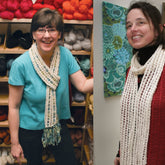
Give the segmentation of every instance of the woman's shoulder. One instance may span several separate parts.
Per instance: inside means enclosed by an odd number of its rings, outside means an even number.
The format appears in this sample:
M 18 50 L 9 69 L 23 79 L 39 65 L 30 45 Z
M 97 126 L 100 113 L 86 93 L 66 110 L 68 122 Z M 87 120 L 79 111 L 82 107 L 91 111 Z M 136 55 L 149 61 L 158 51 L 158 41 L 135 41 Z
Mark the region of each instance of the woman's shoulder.
M 72 54 L 70 50 L 67 48 L 63 46 L 59 46 L 60 48 L 60 53 L 62 54 L 66 54 L 64 55 L 68 54 Z
M 19 68 L 17 67 L 21 68 L 19 67 L 24 68 L 25 68 L 29 67 L 30 63 L 30 59 L 29 52 L 27 51 L 25 52 L 19 56 L 13 61 L 12 66 Z
M 25 52 L 19 56 L 13 61 L 16 63 L 27 63 L 28 62 L 30 58 L 29 53 L 29 51 L 27 51 Z

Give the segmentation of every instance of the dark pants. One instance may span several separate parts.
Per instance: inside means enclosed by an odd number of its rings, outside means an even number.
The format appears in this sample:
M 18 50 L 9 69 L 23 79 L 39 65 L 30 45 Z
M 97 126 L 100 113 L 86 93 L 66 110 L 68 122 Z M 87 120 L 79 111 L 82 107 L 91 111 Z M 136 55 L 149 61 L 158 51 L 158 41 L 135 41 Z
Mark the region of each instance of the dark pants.
M 41 140 L 43 130 L 28 130 L 20 128 L 19 131 L 19 137 L 20 143 L 23 149 L 25 158 L 27 159 L 27 165 L 43 165 L 42 158 L 43 146 Z M 76 161 L 74 151 L 73 144 L 70 135 L 69 129 L 67 128 L 65 120 L 60 120 L 61 126 L 61 142 L 56 146 L 48 146 L 48 148 L 52 153 L 54 155 L 55 161 L 56 162 L 55 165 L 76 165 Z

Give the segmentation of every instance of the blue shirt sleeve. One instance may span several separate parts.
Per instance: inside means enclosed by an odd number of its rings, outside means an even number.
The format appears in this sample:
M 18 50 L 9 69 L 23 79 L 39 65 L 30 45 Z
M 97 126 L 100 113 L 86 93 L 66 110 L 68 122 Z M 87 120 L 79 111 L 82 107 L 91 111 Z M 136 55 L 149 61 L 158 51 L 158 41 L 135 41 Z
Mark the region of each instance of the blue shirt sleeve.
M 25 81 L 24 76 L 25 72 L 24 67 L 22 63 L 19 59 L 15 59 L 17 60 L 13 61 L 12 65 L 10 70 L 8 83 L 12 85 L 19 86 L 23 86 L 25 85 Z
M 61 53 L 61 60 L 64 60 L 63 56 L 65 56 L 65 60 L 67 61 L 65 61 L 68 65 L 68 74 L 70 75 L 78 71 L 79 69 L 80 71 L 80 67 L 75 58 L 70 51 L 71 50 L 66 49 L 68 48 L 63 47 L 62 46 L 60 51 Z

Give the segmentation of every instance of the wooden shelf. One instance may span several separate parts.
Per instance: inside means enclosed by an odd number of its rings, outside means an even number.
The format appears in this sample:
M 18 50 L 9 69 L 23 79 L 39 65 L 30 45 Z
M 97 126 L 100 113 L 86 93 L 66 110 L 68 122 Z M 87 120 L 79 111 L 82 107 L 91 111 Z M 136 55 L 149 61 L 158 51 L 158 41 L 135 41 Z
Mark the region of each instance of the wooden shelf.
M 21 54 L 25 52 L 26 51 L 28 51 L 20 47 L 11 48 L 7 48 L 3 46 L 0 46 L 0 54 Z
M 43 158 L 43 162 L 46 163 L 54 163 L 55 161 L 53 157 L 51 157 L 46 160 L 45 161 L 46 157 L 44 154 Z M 27 160 L 26 159 L 22 159 L 21 162 L 23 163 L 27 163 Z M 16 160 L 15 163 L 18 163 Z
M 83 160 L 82 165 L 87 165 L 85 161 L 84 162 Z
M 90 151 L 88 146 L 86 145 L 84 145 L 84 150 L 88 164 L 87 162 L 87 165 L 93 165 L 93 162 L 90 158 Z
M 89 25 L 93 25 L 93 20 L 68 20 L 64 19 L 64 24 L 78 24 L 83 25 L 81 24 Z
M 8 19 L 4 19 L 0 18 L 0 23 L 22 23 L 20 24 L 25 23 L 31 23 L 31 19 L 22 18 L 20 19 L 15 18 L 11 20 Z
M 91 140 L 93 140 L 93 129 L 91 128 L 87 128 L 88 133 Z
M 8 127 L 9 126 L 8 121 L 9 120 L 4 120 L 6 121 L 0 121 L 0 127 Z
M 88 163 L 90 160 L 90 151 L 88 146 L 86 145 L 84 145 L 84 150 Z
M 0 75 L 0 82 L 8 82 L 8 77 L 7 76 L 1 77 Z
M 67 124 L 67 127 L 70 128 L 82 128 L 83 126 L 71 124 Z
M 1 45 L 0 48 L 0 54 L 21 54 L 28 50 L 29 49 L 24 49 L 20 47 L 11 48 L 7 48 Z M 78 51 L 73 50 L 70 52 L 74 55 L 86 55 L 88 56 L 92 53 L 91 52 L 82 50 Z
M 27 23 L 31 23 L 31 20 L 33 19 L 20 18 L 22 19 L 15 18 L 11 20 L 5 19 L 0 18 L 0 23 L 16 23 L 14 24 L 22 23 L 20 24 L 25 23 L 23 24 Z M 82 25 L 83 24 L 88 25 L 92 25 L 93 24 L 93 20 L 68 20 L 64 19 L 64 24 L 81 24 Z
M 93 108 L 91 104 L 89 104 L 89 109 L 92 115 L 93 115 Z
M 85 101 L 81 102 L 77 102 L 73 101 L 71 106 L 85 106 L 86 104 L 86 102 Z
M 91 53 L 92 52 L 82 50 L 78 51 L 73 50 L 71 51 L 73 55 L 90 55 Z
M 0 146 L 5 148 L 10 147 L 10 144 L 8 145 L 4 143 L 0 144 Z
M 8 95 L 6 94 L 2 94 L 4 95 L 0 95 L 0 105 L 8 105 Z

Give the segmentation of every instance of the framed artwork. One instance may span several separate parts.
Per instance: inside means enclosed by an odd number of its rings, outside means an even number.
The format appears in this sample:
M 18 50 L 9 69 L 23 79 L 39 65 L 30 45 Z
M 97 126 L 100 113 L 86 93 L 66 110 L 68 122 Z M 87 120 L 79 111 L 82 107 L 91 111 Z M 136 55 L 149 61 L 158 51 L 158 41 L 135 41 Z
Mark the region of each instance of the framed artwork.
M 113 4 L 106 2 L 102 2 L 102 14 L 103 20 L 102 24 L 103 34 L 103 66 L 104 88 L 104 97 L 108 97 L 116 95 L 120 95 L 122 93 L 125 81 L 126 73 L 126 71 L 129 67 L 132 56 L 132 48 L 129 44 L 127 40 L 126 34 L 125 21 L 127 9 L 123 7 Z

